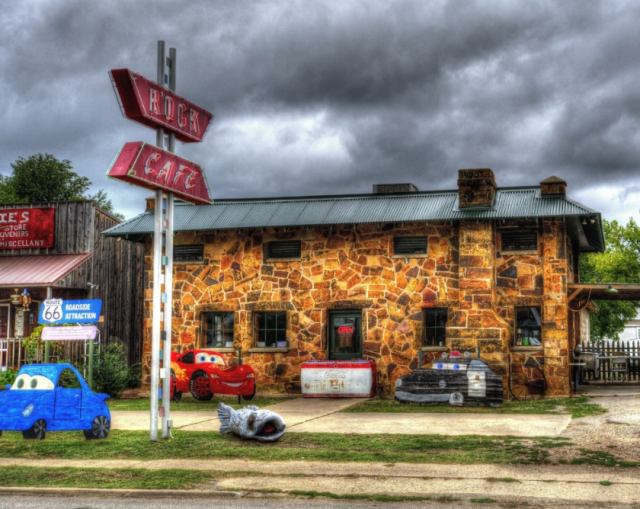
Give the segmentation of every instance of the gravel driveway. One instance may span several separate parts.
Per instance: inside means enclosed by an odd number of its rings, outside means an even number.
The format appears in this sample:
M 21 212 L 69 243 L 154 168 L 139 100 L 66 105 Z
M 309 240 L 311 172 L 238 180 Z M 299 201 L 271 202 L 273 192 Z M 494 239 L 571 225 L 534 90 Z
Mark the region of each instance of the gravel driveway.
M 608 413 L 577 419 L 573 419 L 568 427 L 560 436 L 571 439 L 575 446 L 614 454 L 619 460 L 628 461 L 638 461 L 640 457 L 640 397 L 622 396 L 620 397 L 598 397 L 590 400 L 608 409 Z

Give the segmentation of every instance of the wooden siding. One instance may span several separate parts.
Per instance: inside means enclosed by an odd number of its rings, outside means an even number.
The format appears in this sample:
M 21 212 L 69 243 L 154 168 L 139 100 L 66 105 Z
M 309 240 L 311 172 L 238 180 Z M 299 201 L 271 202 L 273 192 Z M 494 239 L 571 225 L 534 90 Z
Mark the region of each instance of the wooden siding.
M 0 250 L 0 256 L 20 256 L 83 253 L 92 252 L 92 257 L 62 279 L 53 288 L 53 296 L 68 299 L 101 299 L 104 322 L 98 324 L 102 347 L 115 341 L 126 349 L 130 365 L 142 361 L 142 352 L 144 244 L 103 236 L 101 232 L 118 224 L 119 220 L 96 207 L 96 203 L 90 200 L 79 201 L 26 204 L 0 205 L 0 209 L 54 207 L 55 213 L 54 247 L 47 249 Z M 60 358 L 78 361 L 84 357 L 84 343 L 64 345 Z M 28 288 L 35 300 L 45 299 L 45 288 Z M 13 289 L 0 290 L 0 300 L 7 300 Z M 88 282 L 98 286 L 93 289 L 89 287 Z

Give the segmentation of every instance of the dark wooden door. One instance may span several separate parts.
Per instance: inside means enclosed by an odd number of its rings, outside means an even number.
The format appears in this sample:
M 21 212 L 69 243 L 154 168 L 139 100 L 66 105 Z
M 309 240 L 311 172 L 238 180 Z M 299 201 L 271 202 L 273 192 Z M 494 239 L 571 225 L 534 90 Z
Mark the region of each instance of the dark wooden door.
M 350 311 L 330 312 L 329 319 L 329 359 L 334 360 L 349 360 L 362 358 L 362 311 Z

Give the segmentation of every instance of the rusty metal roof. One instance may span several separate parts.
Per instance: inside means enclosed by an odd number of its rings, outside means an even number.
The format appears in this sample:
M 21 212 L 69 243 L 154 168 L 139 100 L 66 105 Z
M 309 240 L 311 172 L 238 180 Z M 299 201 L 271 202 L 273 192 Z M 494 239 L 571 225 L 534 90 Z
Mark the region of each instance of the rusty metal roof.
M 594 238 L 592 249 L 603 250 L 604 242 L 602 237 L 600 213 L 564 196 L 541 196 L 539 187 L 498 188 L 493 206 L 488 208 L 459 209 L 458 204 L 458 191 L 421 192 L 387 195 L 369 194 L 361 195 L 250 199 L 218 200 L 212 205 L 195 206 L 186 204 L 176 204 L 174 231 L 203 231 L 252 228 L 314 226 L 340 224 L 349 224 L 482 219 L 534 218 L 547 217 L 595 217 L 600 233 Z M 132 219 L 103 232 L 107 236 L 138 236 L 152 233 L 154 228 L 153 211 L 150 210 Z
M 84 253 L 80 254 L 50 255 L 28 256 L 18 256 L 0 257 L 0 287 L 45 286 L 52 286 L 91 257 L 91 253 Z

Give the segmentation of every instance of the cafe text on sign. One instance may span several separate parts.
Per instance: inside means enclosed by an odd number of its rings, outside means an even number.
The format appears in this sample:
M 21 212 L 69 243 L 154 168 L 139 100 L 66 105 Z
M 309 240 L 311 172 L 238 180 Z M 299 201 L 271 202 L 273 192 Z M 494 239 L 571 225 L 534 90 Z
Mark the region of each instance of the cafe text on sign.
M 0 209 L 0 249 L 34 249 L 51 248 L 54 244 L 54 220 L 55 208 L 29 208 L 21 209 Z
M 139 74 L 128 69 L 116 69 L 110 71 L 111 78 L 118 95 L 125 116 L 130 119 L 152 128 L 162 127 L 175 133 L 175 138 L 185 143 L 201 142 L 213 117 L 213 114 L 183 98 Z
M 210 204 L 211 200 L 205 174 L 199 165 L 152 145 L 142 142 L 129 142 L 122 147 L 114 162 L 107 173 L 108 177 L 127 182 L 131 184 L 154 190 L 159 189 L 169 192 L 173 192 L 178 199 L 198 204 Z

